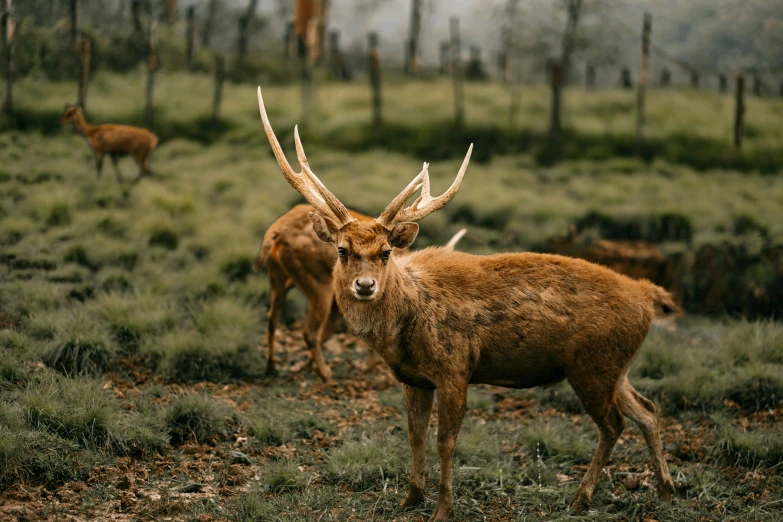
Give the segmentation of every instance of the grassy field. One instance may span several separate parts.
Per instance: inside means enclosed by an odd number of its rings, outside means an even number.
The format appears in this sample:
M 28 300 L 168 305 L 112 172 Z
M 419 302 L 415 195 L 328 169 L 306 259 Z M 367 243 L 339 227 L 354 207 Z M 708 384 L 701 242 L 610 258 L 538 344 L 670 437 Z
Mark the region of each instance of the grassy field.
M 305 358 L 298 323 L 306 303 L 294 291 L 288 299 L 280 378 L 264 378 L 262 335 L 269 288 L 264 276 L 250 273 L 265 228 L 300 198 L 280 176 L 263 135 L 252 85 L 226 85 L 223 128 L 208 128 L 210 79 L 161 73 L 155 127 L 165 139 L 151 159 L 155 178 L 118 186 L 108 165 L 102 179 L 96 177 L 89 148 L 75 132 L 56 123 L 61 107 L 76 92 L 73 85 L 21 81 L 17 98 L 28 129 L 0 133 L 0 414 L 0 518 L 60 519 L 67 514 L 93 519 L 278 520 L 423 520 L 433 509 L 437 471 L 433 432 L 428 451 L 428 503 L 421 509 L 401 513 L 396 507 L 406 487 L 409 455 L 401 390 L 384 368 L 362 371 L 367 349 L 343 333 L 325 349 L 337 382 L 326 386 L 309 374 L 290 374 L 289 368 Z M 776 323 L 690 317 L 672 329 L 654 327 L 632 369 L 633 384 L 661 407 L 664 444 L 679 493 L 671 506 L 658 502 L 639 430 L 629 425 L 599 486 L 589 520 L 776 520 L 783 486 L 783 325 Z M 783 184 L 761 164 L 782 150 L 781 102 L 750 100 L 749 116 L 757 127 L 749 135 L 745 159 L 706 154 L 710 168 L 673 162 L 667 148 L 658 159 L 588 156 L 543 163 L 539 148 L 495 150 L 471 165 L 456 201 L 424 221 L 417 247 L 443 242 L 465 224 L 469 232 L 458 248 L 478 253 L 524 249 L 566 232 L 569 224 L 593 210 L 622 219 L 677 214 L 692 224 L 694 245 L 725 240 L 753 244 L 762 238 L 735 233 L 737 220 L 749 220 L 767 230 L 766 241 L 783 242 Z M 596 431 L 567 385 L 532 391 L 472 388 L 455 464 L 455 509 L 463 520 L 547 520 L 569 517 L 568 504 L 598 441 Z M 384 148 L 366 147 L 367 88 L 357 84 L 319 88 L 319 109 L 303 139 L 313 168 L 349 207 L 377 213 L 430 158 L 435 191 L 444 189 L 455 175 L 465 147 L 443 147 L 432 156 L 416 151 L 430 140 Z M 653 93 L 648 136 L 663 143 L 682 135 L 727 148 L 731 108 L 730 99 L 684 91 Z M 630 92 L 575 93 L 567 96 L 568 124 L 576 137 L 592 145 L 631 133 Z M 451 114 L 448 83 L 391 84 L 385 92 L 390 129 L 437 129 Z M 88 118 L 97 121 L 139 121 L 141 80 L 99 75 L 91 85 Z M 507 126 L 507 93 L 499 86 L 470 85 L 465 136 Z M 270 117 L 292 158 L 298 89 L 272 86 L 264 90 Z M 523 89 L 519 128 L 533 136 L 546 132 L 546 91 Z M 136 166 L 123 160 L 126 179 L 136 175 Z

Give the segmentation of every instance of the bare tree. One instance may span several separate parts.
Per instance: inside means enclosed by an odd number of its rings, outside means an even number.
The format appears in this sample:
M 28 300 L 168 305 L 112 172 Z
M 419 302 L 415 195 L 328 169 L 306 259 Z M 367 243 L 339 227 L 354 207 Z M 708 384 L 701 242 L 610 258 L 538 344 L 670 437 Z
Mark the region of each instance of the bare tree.
M 423 4 L 422 0 L 412 0 L 411 5 L 411 11 L 409 37 L 406 49 L 406 74 L 411 75 L 415 75 L 418 69 L 420 52 L 419 48 L 421 28 L 421 24 Z

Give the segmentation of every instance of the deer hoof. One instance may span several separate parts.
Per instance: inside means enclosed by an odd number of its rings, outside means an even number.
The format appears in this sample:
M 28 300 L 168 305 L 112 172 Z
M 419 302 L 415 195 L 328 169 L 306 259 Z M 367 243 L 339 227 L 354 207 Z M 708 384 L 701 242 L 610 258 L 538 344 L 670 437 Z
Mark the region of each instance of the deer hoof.
M 270 364 L 266 365 L 265 374 L 267 376 L 273 377 L 278 375 L 278 373 L 274 365 Z
M 453 514 L 453 508 L 448 508 L 438 505 L 435 511 L 430 518 L 428 522 L 437 522 L 446 521 L 451 519 Z
M 425 500 L 423 492 L 419 488 L 411 487 L 405 499 L 401 501 L 399 506 L 403 509 L 415 506 L 421 504 Z
M 589 501 L 585 501 L 581 496 L 577 496 L 571 505 L 571 509 L 577 514 L 584 513 L 587 509 L 589 505 Z
M 669 481 L 659 483 L 657 488 L 659 495 L 663 501 L 667 502 L 671 502 L 675 489 L 673 482 Z

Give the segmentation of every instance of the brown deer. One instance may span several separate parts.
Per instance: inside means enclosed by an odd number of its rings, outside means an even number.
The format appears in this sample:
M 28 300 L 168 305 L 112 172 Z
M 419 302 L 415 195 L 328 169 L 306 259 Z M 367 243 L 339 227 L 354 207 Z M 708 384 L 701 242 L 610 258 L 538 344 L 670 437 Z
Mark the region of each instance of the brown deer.
M 121 172 L 118 165 L 119 158 L 124 155 L 132 155 L 136 160 L 141 170 L 135 181 L 139 180 L 142 176 L 151 174 L 149 163 L 149 157 L 158 144 L 158 137 L 147 129 L 132 126 L 108 123 L 95 125 L 87 124 L 81 106 L 77 105 L 65 105 L 65 111 L 59 122 L 64 123 L 72 122 L 77 131 L 85 137 L 95 156 L 97 175 L 101 178 L 104 157 L 107 153 L 111 158 L 118 183 L 123 181 Z
M 275 332 L 281 314 L 286 293 L 293 287 L 299 288 L 308 300 L 308 313 L 304 327 L 304 339 L 310 351 L 306 361 L 294 371 L 315 363 L 318 376 L 327 381 L 331 378 L 331 370 L 324 360 L 320 347 L 334 334 L 339 313 L 334 302 L 331 272 L 337 260 L 337 253 L 333 246 L 322 242 L 315 233 L 308 215 L 315 210 L 313 206 L 302 204 L 296 206 L 279 218 L 268 228 L 253 266 L 255 271 L 259 271 L 266 265 L 270 283 L 270 305 L 267 317 L 267 351 L 266 375 L 276 374 L 274 358 Z M 463 228 L 449 242 L 445 248 L 452 250 L 464 233 Z M 372 218 L 353 211 L 349 211 L 356 220 L 372 221 Z M 394 255 L 401 255 L 407 251 L 397 251 Z
M 336 301 L 351 330 L 380 354 L 402 384 L 407 409 L 412 457 L 409 493 L 400 506 L 408 507 L 424 500 L 424 454 L 434 392 L 438 393 L 438 424 L 437 443 L 440 460 L 440 483 L 436 509 L 430 520 L 445 520 L 453 514 L 452 481 L 452 458 L 464 414 L 468 385 L 481 383 L 513 388 L 526 388 L 568 380 L 599 430 L 598 448 L 572 504 L 577 511 L 590 504 L 594 488 L 625 425 L 624 414 L 637 423 L 649 447 L 661 497 L 670 500 L 674 487 L 663 453 L 654 403 L 640 395 L 628 381 L 628 370 L 647 333 L 657 309 L 669 314 L 677 308 L 669 293 L 646 280 L 635 280 L 587 261 L 555 255 L 524 253 L 477 256 L 430 247 L 401 257 L 391 257 L 391 248 L 409 248 L 418 233 L 417 221 L 448 204 L 459 190 L 472 150 L 472 144 L 452 185 L 441 197 L 431 197 L 428 164 L 374 221 L 358 221 L 312 172 L 295 128 L 296 153 L 302 172 L 296 173 L 287 161 L 268 120 L 259 87 L 258 102 L 265 131 L 284 178 L 318 210 L 309 215 L 319 239 L 336 245 L 339 257 L 332 274 Z M 421 196 L 405 209 L 405 201 L 421 188 Z

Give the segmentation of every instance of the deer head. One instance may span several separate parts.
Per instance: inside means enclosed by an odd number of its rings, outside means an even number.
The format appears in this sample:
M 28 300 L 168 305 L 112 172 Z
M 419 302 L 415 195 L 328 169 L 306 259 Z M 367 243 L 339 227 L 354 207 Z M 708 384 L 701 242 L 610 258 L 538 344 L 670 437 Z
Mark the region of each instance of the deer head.
M 65 110 L 60 120 L 60 123 L 67 123 L 79 119 L 82 114 L 82 109 L 80 105 L 73 105 L 65 104 Z
M 359 301 L 371 301 L 380 298 L 383 294 L 386 282 L 396 262 L 391 256 L 392 248 L 407 248 L 414 242 L 419 230 L 417 221 L 441 208 L 454 198 L 460 186 L 468 165 L 472 150 L 472 143 L 453 184 L 444 194 L 435 198 L 431 197 L 428 164 L 424 162 L 422 171 L 397 195 L 375 221 L 357 221 L 311 170 L 296 127 L 294 132 L 297 157 L 302 172 L 296 173 L 288 162 L 268 119 L 259 86 L 258 93 L 259 109 L 266 134 L 281 171 L 286 179 L 318 212 L 309 214 L 316 234 L 322 241 L 334 244 L 338 251 L 338 261 L 334 269 L 334 285 L 340 285 Z M 403 208 L 406 201 L 421 188 L 421 195 L 409 207 Z

